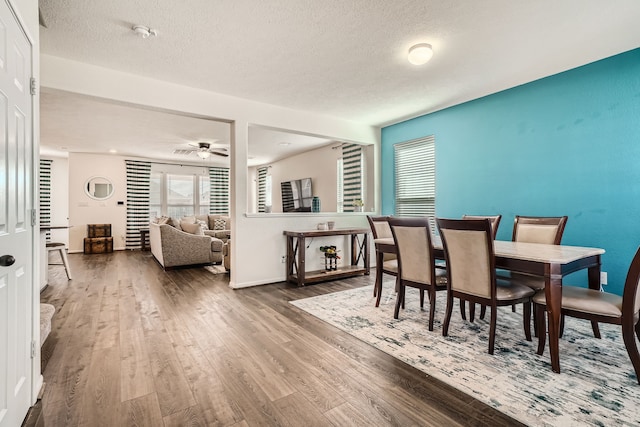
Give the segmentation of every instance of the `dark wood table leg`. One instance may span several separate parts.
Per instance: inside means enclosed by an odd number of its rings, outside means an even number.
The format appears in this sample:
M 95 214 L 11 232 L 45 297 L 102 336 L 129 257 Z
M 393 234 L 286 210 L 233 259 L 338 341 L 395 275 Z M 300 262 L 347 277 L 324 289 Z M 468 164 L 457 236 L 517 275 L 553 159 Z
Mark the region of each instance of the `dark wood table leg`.
M 368 233 L 363 233 L 364 239 L 363 243 L 364 247 L 364 257 L 365 275 L 370 275 L 370 269 L 369 248 L 369 244 Z
M 549 335 L 550 359 L 551 357 L 552 370 L 557 373 L 560 373 L 559 350 L 559 340 L 560 324 L 561 310 L 562 288 L 562 280 L 560 275 L 547 274 L 545 277 L 545 290 Z
M 305 242 L 305 237 L 298 237 L 297 240 L 298 262 L 297 271 L 297 286 L 304 286 L 305 280 L 305 249 L 306 251 Z

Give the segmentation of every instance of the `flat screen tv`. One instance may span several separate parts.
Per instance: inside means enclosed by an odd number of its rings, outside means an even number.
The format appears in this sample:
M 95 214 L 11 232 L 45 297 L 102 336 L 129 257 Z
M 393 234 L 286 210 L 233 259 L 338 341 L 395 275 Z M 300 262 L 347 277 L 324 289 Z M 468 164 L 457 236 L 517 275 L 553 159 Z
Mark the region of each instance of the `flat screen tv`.
M 310 178 L 301 179 L 281 182 L 282 208 L 284 212 L 311 212 L 312 198 L 313 200 L 312 182 Z

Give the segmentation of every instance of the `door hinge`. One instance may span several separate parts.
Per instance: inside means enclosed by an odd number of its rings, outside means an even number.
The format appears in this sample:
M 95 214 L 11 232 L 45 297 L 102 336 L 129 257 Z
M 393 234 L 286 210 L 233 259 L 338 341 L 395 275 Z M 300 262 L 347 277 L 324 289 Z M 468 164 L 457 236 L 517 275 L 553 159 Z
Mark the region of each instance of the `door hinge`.
M 36 343 L 35 341 L 31 341 L 31 357 L 32 359 L 35 358 L 36 354 Z
M 36 226 L 37 222 L 37 213 L 36 209 L 32 209 L 31 212 L 31 226 L 34 227 Z
M 30 91 L 31 95 L 36 95 L 37 89 L 37 83 L 36 79 L 32 77 L 30 80 Z

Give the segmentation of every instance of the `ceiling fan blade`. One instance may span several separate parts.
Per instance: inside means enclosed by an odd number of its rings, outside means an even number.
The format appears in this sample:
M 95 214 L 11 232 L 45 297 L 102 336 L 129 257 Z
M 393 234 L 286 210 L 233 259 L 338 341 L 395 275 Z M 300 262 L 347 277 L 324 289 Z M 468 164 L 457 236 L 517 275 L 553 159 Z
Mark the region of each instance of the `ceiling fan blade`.
M 221 152 L 215 151 L 210 151 L 210 153 L 216 155 L 224 157 L 228 157 L 229 155 L 229 154 Z

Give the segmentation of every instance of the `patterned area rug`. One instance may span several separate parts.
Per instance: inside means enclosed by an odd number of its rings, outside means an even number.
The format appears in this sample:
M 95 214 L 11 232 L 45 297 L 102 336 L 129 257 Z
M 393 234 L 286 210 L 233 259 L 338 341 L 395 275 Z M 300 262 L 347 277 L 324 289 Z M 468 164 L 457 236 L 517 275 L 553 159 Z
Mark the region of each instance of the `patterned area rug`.
M 599 340 L 593 337 L 590 322 L 566 318 L 565 332 L 560 344 L 561 374 L 552 373 L 547 346 L 543 356 L 536 355 L 537 339 L 527 343 L 524 337 L 521 307 L 513 314 L 510 307 L 499 308 L 494 356 L 488 355 L 489 312 L 484 320 L 476 319 L 474 323 L 462 321 L 457 300 L 454 309 L 448 337 L 442 337 L 442 324 L 446 303 L 446 292 L 438 292 L 434 332 L 428 332 L 428 301 L 423 312 L 419 307 L 418 289 L 407 289 L 406 309 L 401 311 L 398 321 L 393 319 L 395 297 L 393 281 L 385 281 L 382 302 L 379 308 L 374 308 L 373 287 L 369 286 L 290 302 L 295 306 L 432 376 L 447 383 L 525 424 L 536 426 L 640 426 L 640 388 L 623 343 L 620 326 L 600 324 L 603 339 Z

